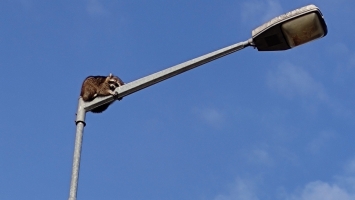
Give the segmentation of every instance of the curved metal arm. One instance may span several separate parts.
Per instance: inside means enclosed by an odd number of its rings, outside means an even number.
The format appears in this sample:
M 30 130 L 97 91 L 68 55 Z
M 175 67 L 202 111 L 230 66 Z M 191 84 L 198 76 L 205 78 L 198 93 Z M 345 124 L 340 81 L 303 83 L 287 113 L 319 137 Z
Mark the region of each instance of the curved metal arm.
M 235 52 L 240 50 L 248 46 L 252 46 L 252 39 L 231 45 L 226 47 L 204 55 L 185 62 L 163 70 L 147 76 L 126 84 L 116 89 L 118 96 L 115 98 L 121 98 L 160 82 L 187 71 L 219 58 Z M 106 97 L 99 97 L 90 102 L 84 103 L 83 107 L 87 112 L 99 106 L 112 102 L 116 99 L 112 96 L 108 96 Z

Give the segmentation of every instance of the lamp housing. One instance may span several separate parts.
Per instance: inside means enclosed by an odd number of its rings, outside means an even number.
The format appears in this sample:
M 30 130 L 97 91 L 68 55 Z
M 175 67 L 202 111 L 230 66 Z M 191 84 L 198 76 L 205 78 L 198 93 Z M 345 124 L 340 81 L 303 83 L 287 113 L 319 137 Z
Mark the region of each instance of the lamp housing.
M 252 41 L 254 46 L 260 51 L 273 51 L 286 50 L 306 43 L 322 37 L 326 36 L 327 32 L 327 27 L 323 16 L 318 7 L 314 5 L 309 5 L 292 11 L 277 17 L 262 25 L 252 31 Z

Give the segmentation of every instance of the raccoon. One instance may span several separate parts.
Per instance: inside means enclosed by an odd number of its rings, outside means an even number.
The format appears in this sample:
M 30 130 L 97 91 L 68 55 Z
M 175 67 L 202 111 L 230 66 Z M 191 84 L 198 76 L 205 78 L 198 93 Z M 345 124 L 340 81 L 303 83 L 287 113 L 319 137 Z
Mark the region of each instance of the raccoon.
M 111 74 L 108 76 L 90 76 L 85 79 L 82 84 L 80 96 L 82 97 L 83 101 L 87 102 L 91 101 L 97 97 L 99 96 L 103 96 L 116 95 L 114 91 L 117 87 L 124 85 L 123 81 L 118 77 Z M 110 103 L 103 105 L 91 110 L 91 112 L 96 113 L 100 113 L 104 111 L 109 107 Z M 122 98 L 117 99 L 121 101 Z

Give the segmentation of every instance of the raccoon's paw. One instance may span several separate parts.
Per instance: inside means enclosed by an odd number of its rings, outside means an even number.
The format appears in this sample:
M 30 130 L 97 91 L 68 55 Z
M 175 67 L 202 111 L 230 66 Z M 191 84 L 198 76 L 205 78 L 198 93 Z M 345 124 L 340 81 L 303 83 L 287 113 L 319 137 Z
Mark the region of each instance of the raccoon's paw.
M 115 91 L 108 90 L 108 93 L 114 96 L 117 95 L 117 92 Z
M 118 93 L 119 92 L 116 91 L 112 92 L 113 97 L 116 98 L 117 98 L 118 94 Z
M 113 95 L 113 97 L 117 100 L 122 100 L 122 96 L 121 98 L 118 98 L 118 92 L 116 90 Z

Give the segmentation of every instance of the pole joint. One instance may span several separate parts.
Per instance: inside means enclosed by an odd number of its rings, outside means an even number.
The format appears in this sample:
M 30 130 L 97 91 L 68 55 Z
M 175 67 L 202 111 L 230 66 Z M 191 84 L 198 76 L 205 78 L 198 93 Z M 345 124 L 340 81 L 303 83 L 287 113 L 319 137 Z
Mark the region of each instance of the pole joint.
M 84 128 L 86 126 L 86 122 L 84 121 L 77 121 L 76 119 L 75 124 L 78 125 L 79 123 L 83 123 Z

